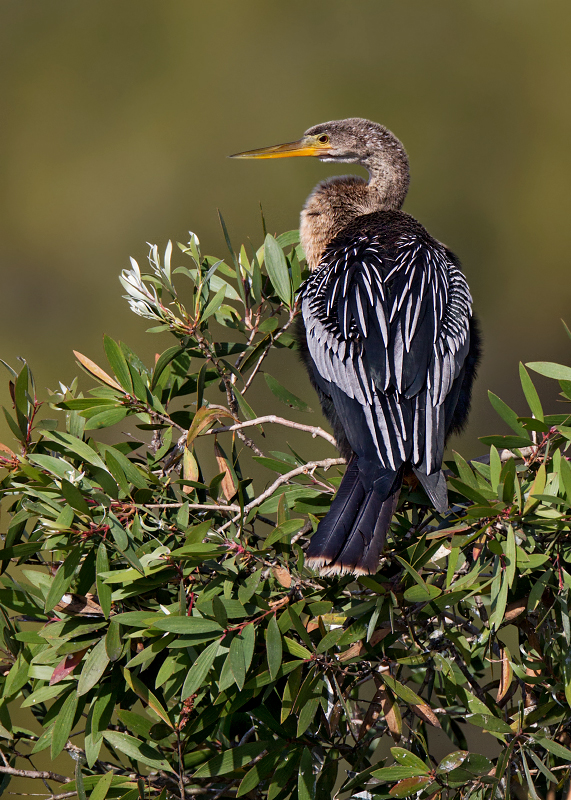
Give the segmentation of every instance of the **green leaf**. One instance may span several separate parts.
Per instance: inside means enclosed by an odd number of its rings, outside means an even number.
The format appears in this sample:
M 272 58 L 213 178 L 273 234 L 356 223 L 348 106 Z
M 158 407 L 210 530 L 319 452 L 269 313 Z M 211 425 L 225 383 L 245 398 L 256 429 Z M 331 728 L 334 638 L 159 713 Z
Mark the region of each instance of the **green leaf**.
M 414 777 L 417 775 L 417 771 L 414 767 L 400 766 L 393 766 L 389 767 L 386 767 L 376 770 L 371 773 L 373 777 L 382 782 L 388 782 L 403 779 L 409 777 Z
M 223 285 L 216 293 L 215 295 L 205 308 L 201 315 L 200 320 L 202 322 L 206 321 L 208 318 L 218 311 L 224 300 L 226 292 L 226 285 Z
M 173 360 L 184 352 L 184 348 L 177 346 L 173 346 L 162 353 L 156 362 L 152 375 L 151 387 L 151 392 L 155 388 L 163 372 L 170 363 Z
M 78 759 L 75 766 L 75 779 L 76 789 L 78 800 L 87 800 L 87 798 L 81 767 L 81 761 Z
M 106 584 L 100 576 L 100 574 L 109 570 L 109 563 L 105 544 L 102 540 L 97 548 L 96 565 L 96 584 L 99 603 L 102 609 L 106 619 L 108 619 L 110 613 L 112 592 L 110 586 Z
M 212 777 L 226 774 L 235 770 L 242 768 L 269 747 L 273 743 L 266 741 L 256 741 L 235 747 L 220 754 L 211 759 L 200 767 L 194 775 L 194 779 Z
M 152 621 L 152 627 L 162 630 L 178 634 L 207 634 L 220 635 L 223 631 L 222 627 L 216 622 L 212 620 L 208 620 L 201 617 L 186 617 L 170 615 Z
M 74 687 L 66 698 L 57 716 L 57 723 L 54 727 L 51 746 L 51 760 L 55 759 L 62 751 L 67 742 L 72 729 L 78 703 L 78 696 Z
M 479 437 L 480 441 L 487 446 L 495 446 L 502 449 L 511 449 L 511 450 L 524 447 L 529 446 L 531 442 L 529 438 L 524 438 L 523 436 L 507 435 L 503 436 L 497 435 L 489 436 Z
M 407 602 L 414 603 L 427 602 L 434 599 L 439 596 L 442 592 L 436 585 L 426 584 L 426 588 L 416 585 L 411 587 L 404 592 L 404 598 Z
M 439 772 L 448 772 L 460 766 L 466 759 L 470 755 L 468 751 L 456 751 L 444 757 L 440 762 L 437 768 Z
M 522 363 L 520 361 L 519 368 L 520 378 L 523 390 L 530 409 L 534 417 L 542 422 L 544 418 L 542 406 L 536 389 L 527 371 Z
M 74 436 L 65 432 L 55 431 L 46 431 L 44 435 L 46 439 L 57 443 L 63 446 L 79 457 L 79 459 L 103 470 L 107 471 L 105 464 L 97 453 L 86 443 Z
M 419 758 L 409 751 L 400 747 L 392 747 L 391 750 L 393 757 L 397 762 L 404 766 L 413 768 L 417 771 L 416 774 L 429 774 L 431 768 Z
M 281 634 L 274 614 L 272 615 L 267 629 L 266 640 L 268 667 L 272 680 L 275 680 L 278 671 L 281 665 L 283 648 Z
M 240 392 L 235 385 L 231 387 L 241 412 L 246 420 L 250 420 L 254 419 L 258 416 L 248 403 Z M 258 426 L 258 430 L 263 430 L 262 426 Z
M 124 667 L 123 673 L 126 683 L 133 692 L 142 700 L 145 705 L 149 706 L 156 715 L 172 729 L 174 727 L 170 719 L 166 710 L 158 699 L 138 677 L 134 675 Z
M 146 742 L 142 742 L 135 738 L 127 734 L 114 731 L 105 731 L 103 735 L 106 741 L 113 747 L 119 750 L 132 759 L 143 763 L 156 770 L 162 770 L 173 773 L 174 771 L 168 762 L 163 758 L 158 750 Z
M 545 737 L 535 739 L 539 745 L 556 756 L 564 759 L 567 761 L 571 761 L 571 750 L 552 740 Z
M 315 796 L 315 778 L 313 770 L 313 766 L 311 752 L 307 747 L 303 747 L 298 776 L 298 794 L 299 800 L 313 800 Z
M 125 391 L 132 395 L 133 392 L 133 385 L 127 361 L 123 352 L 118 344 L 106 334 L 104 337 L 104 347 L 109 363 L 119 382 Z
M 197 692 L 203 683 L 214 662 L 221 642 L 217 640 L 204 649 L 193 664 L 187 676 L 182 689 L 182 701 Z
M 515 433 L 530 442 L 530 438 L 528 433 L 521 423 L 518 420 L 518 416 L 515 411 L 514 411 L 496 395 L 489 391 L 488 396 L 491 404 L 499 415 Z
M 106 651 L 105 644 L 105 638 L 103 638 L 92 649 L 88 655 L 79 678 L 77 693 L 80 696 L 86 693 L 96 685 L 104 673 L 109 661 L 109 657 Z
M 512 526 L 508 524 L 508 531 L 505 544 L 503 548 L 505 559 L 505 578 L 510 588 L 513 584 L 516 571 L 516 544 L 514 531 Z
M 571 381 L 571 368 L 566 366 L 551 362 L 528 362 L 526 366 L 536 372 L 547 377 L 559 380 Z
M 82 552 L 81 547 L 77 546 L 71 550 L 71 551 L 59 568 L 54 578 L 45 602 L 45 611 L 48 612 L 54 608 L 69 588 L 73 580 L 76 570 L 80 563 Z
M 415 705 L 422 705 L 426 702 L 408 687 L 398 681 L 387 673 L 382 673 L 381 677 L 384 683 L 399 697 L 407 703 Z
M 269 277 L 275 290 L 275 292 L 285 305 L 291 308 L 293 301 L 291 283 L 285 256 L 282 249 L 273 236 L 267 234 L 264 244 L 264 256 L 266 268 Z
M 281 746 L 279 752 L 270 752 L 259 761 L 248 771 L 239 785 L 236 796 L 239 797 L 257 788 L 260 784 L 262 780 L 266 778 L 269 774 L 282 759 L 283 751 Z
M 273 377 L 267 373 L 264 373 L 264 377 L 268 386 L 274 395 L 282 402 L 291 408 L 303 411 L 311 411 L 312 409 L 302 400 L 296 396 L 283 386 Z
M 245 682 L 246 672 L 243 642 L 241 635 L 235 635 L 231 643 L 229 653 L 230 667 L 236 684 L 239 690 L 242 690 Z
M 114 775 L 113 772 L 108 772 L 100 778 L 90 794 L 89 800 L 104 800 L 107 796 L 108 791 L 112 784 Z
M 464 717 L 468 722 L 487 731 L 508 734 L 514 733 L 508 723 L 501 719 L 492 715 L 476 714 L 469 714 Z
M 89 800 L 104 800 L 107 796 L 108 791 L 112 784 L 114 775 L 113 772 L 106 772 L 98 781 L 91 792 Z
M 266 549 L 287 536 L 291 536 L 301 530 L 304 524 L 304 520 L 296 519 L 287 520 L 273 529 L 264 541 L 264 546 Z

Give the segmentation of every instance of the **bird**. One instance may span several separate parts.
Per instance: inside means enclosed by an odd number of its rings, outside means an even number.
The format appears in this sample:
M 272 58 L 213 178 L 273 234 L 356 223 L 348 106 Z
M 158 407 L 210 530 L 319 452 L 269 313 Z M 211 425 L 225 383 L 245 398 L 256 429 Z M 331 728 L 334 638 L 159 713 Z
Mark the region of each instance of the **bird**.
M 377 573 L 404 480 L 420 483 L 438 513 L 448 508 L 447 484 L 441 467 L 447 438 L 464 427 L 469 411 L 473 384 L 481 352 L 481 335 L 472 307 L 472 298 L 458 258 L 402 208 L 409 186 L 409 160 L 403 144 L 387 127 L 360 117 L 325 122 L 309 128 L 298 141 L 242 152 L 233 157 L 259 159 L 310 156 L 328 162 L 359 164 L 368 171 L 368 180 L 353 175 L 332 177 L 318 184 L 305 202 L 300 219 L 300 237 L 310 274 L 298 292 L 301 314 L 298 332 L 299 351 L 347 468 L 327 514 L 322 518 L 306 550 L 306 564 L 324 575 L 364 575 Z

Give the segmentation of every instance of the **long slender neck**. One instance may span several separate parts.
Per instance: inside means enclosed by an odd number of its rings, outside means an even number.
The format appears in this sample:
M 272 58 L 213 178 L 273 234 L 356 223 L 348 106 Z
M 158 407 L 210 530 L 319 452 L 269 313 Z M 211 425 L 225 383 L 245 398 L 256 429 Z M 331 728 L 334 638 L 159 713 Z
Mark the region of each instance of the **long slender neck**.
M 404 201 L 408 184 L 408 172 L 404 175 L 388 169 L 386 163 L 380 160 L 377 164 L 373 156 L 366 165 L 370 175 L 369 183 L 356 176 L 345 176 L 332 178 L 319 184 L 308 198 L 301 214 L 300 227 L 301 242 L 304 249 L 310 271 L 317 269 L 320 260 L 327 245 L 351 222 L 357 217 L 377 211 L 399 209 Z

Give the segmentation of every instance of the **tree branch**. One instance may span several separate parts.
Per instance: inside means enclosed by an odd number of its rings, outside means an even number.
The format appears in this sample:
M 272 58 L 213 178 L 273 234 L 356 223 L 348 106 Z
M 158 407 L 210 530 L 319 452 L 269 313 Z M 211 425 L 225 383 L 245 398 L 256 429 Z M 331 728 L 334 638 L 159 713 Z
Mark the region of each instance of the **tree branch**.
M 252 383 L 260 368 L 263 362 L 276 342 L 280 337 L 291 325 L 298 313 L 297 300 L 296 302 L 290 311 L 289 319 L 276 334 L 271 336 L 270 341 L 260 356 L 252 372 L 246 382 L 242 394 L 246 392 Z
M 68 777 L 49 771 L 25 770 L 15 768 L 8 766 L 0 765 L 0 773 L 3 773 L 20 777 L 34 779 L 51 780 L 60 783 L 68 783 L 72 781 L 72 778 Z
M 313 438 L 319 436 L 327 441 L 335 447 L 337 446 L 335 438 L 320 427 L 306 425 L 273 415 L 269 415 L 228 426 L 224 426 L 219 428 L 214 428 L 201 433 L 200 436 L 236 431 L 242 428 L 269 423 L 279 424 L 287 427 L 305 432 L 311 433 Z
M 310 474 L 317 468 L 327 469 L 332 466 L 346 464 L 345 460 L 341 458 L 331 458 L 318 461 L 308 462 L 281 476 L 267 489 L 243 508 L 244 516 L 251 510 L 262 503 L 272 495 L 276 488 L 287 482 L 292 478 L 302 474 Z M 241 511 L 240 506 L 235 504 L 222 505 L 214 504 L 191 504 L 187 504 L 189 509 L 204 510 L 237 511 Z M 178 503 L 140 504 L 142 508 L 151 509 L 157 509 L 180 508 L 187 503 L 180 502 Z M 241 514 L 239 514 L 223 526 L 219 531 L 225 530 L 228 525 L 240 518 Z
M 218 529 L 218 533 L 222 532 L 233 523 L 239 520 L 241 516 L 245 516 L 254 508 L 260 505 L 273 494 L 275 490 L 292 478 L 302 474 L 308 474 L 317 468 L 322 468 L 327 469 L 332 466 L 347 464 L 345 460 L 341 458 L 331 458 L 319 461 L 309 462 L 281 476 L 266 490 L 244 507 L 243 512 L 237 515 L 231 520 Z

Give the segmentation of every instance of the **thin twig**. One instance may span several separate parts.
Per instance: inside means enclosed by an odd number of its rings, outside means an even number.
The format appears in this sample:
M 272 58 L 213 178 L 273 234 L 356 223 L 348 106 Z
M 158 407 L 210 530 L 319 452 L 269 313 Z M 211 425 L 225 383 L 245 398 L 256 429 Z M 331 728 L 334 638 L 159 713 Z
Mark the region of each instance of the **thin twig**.
M 65 784 L 71 782 L 72 778 L 68 777 L 49 771 L 26 770 L 18 769 L 8 766 L 0 765 L 0 773 L 3 773 L 25 778 L 46 780 L 50 780 Z
M 238 521 L 241 516 L 246 516 L 254 508 L 260 505 L 274 493 L 277 488 L 287 482 L 292 478 L 302 474 L 307 474 L 318 468 L 327 469 L 332 466 L 347 464 L 345 460 L 341 458 L 331 458 L 319 461 L 309 462 L 281 476 L 264 492 L 244 507 L 243 514 L 239 514 L 231 520 L 218 529 L 218 533 L 222 532 L 232 524 Z
M 267 415 L 262 417 L 228 426 L 224 426 L 219 428 L 213 428 L 201 433 L 200 436 L 235 431 L 244 428 L 262 424 L 271 423 L 277 424 L 305 432 L 311 433 L 313 438 L 318 436 L 324 439 L 336 447 L 337 445 L 335 438 L 330 434 L 318 426 L 312 426 L 299 423 L 273 415 Z
M 240 510 L 240 506 L 233 504 L 228 505 L 208 504 L 189 504 L 187 508 L 197 510 L 203 510 L 236 511 Z M 141 506 L 147 509 L 157 509 L 180 508 L 187 503 L 159 503 L 157 504 L 141 504 Z
M 258 359 L 252 372 L 246 382 L 242 394 L 244 394 L 248 390 L 259 370 L 263 362 L 276 342 L 280 337 L 291 325 L 298 313 L 297 302 L 290 311 L 289 319 L 275 335 L 271 337 L 270 341 Z
M 332 458 L 319 461 L 308 462 L 281 476 L 266 490 L 243 508 L 244 517 L 251 510 L 262 503 L 272 495 L 276 488 L 285 483 L 292 478 L 302 474 L 308 474 L 317 468 L 327 469 L 332 466 L 339 465 L 343 465 L 347 462 L 341 458 Z M 241 511 L 240 506 L 231 504 L 227 505 L 203 504 L 188 504 L 188 509 L 231 511 Z M 181 502 L 177 503 L 147 504 L 140 504 L 142 508 L 151 509 L 159 509 L 180 508 L 187 503 Z M 235 521 L 240 518 L 239 514 L 218 530 L 223 532 L 230 523 Z

